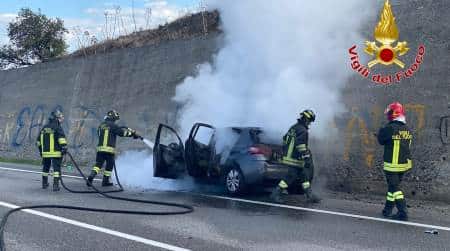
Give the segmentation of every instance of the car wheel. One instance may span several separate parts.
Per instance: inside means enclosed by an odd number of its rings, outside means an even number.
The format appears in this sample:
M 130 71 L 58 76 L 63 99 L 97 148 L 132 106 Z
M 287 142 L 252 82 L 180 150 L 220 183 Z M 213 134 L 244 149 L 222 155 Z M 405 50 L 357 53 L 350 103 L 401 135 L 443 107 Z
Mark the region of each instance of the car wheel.
M 233 195 L 241 194 L 244 192 L 245 188 L 245 182 L 244 177 L 240 169 L 236 167 L 231 167 L 228 171 L 225 176 L 225 187 L 228 193 L 232 194 Z

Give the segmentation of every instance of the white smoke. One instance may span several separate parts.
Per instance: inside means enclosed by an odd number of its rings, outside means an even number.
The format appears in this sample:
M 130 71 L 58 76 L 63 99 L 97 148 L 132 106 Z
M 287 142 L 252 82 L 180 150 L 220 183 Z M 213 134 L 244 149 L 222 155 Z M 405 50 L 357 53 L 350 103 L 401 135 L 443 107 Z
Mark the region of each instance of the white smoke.
M 116 163 L 116 168 L 122 185 L 128 188 L 135 189 L 151 189 L 169 191 L 190 190 L 194 189 L 194 183 L 192 179 L 186 177 L 185 179 L 177 180 L 166 179 L 153 177 L 153 155 L 147 151 L 127 151 L 118 156 Z
M 194 181 L 192 177 L 188 176 L 180 177 L 178 180 L 153 177 L 153 154 L 145 149 L 144 151 L 127 151 L 119 155 L 116 161 L 116 166 L 120 181 L 123 186 L 128 189 L 146 190 L 148 189 L 155 190 L 172 191 L 209 192 L 222 192 L 221 188 L 206 184 L 202 184 Z M 153 146 L 152 142 L 146 140 L 146 144 Z
M 366 40 L 359 36 L 358 32 L 367 19 L 377 13 L 369 1 L 351 0 L 296 1 L 288 0 L 266 1 L 256 0 L 234 1 L 210 0 L 207 5 L 211 9 L 219 9 L 221 16 L 222 26 L 225 36 L 225 44 L 214 60 L 213 65 L 205 64 L 199 66 L 197 77 L 189 77 L 177 88 L 174 100 L 184 105 L 179 122 L 185 136 L 194 122 L 210 123 L 217 127 L 232 126 L 261 126 L 279 135 L 294 123 L 300 111 L 304 109 L 313 109 L 317 115 L 317 120 L 314 126 L 313 135 L 327 135 L 333 117 L 344 110 L 340 97 L 340 92 L 351 73 L 348 50 L 353 44 L 360 43 Z

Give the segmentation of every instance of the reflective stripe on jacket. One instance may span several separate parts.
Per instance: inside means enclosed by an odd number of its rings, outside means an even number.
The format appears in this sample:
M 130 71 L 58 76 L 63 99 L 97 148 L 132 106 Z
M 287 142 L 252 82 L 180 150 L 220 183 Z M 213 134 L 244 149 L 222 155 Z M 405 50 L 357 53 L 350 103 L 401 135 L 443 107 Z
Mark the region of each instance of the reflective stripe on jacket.
M 283 156 L 281 160 L 283 164 L 299 166 L 300 167 L 304 167 L 305 163 L 303 159 L 305 153 L 309 152 L 308 145 L 308 128 L 303 123 L 299 122 L 292 126 L 283 138 Z
M 116 124 L 110 120 L 106 120 L 100 124 L 97 131 L 99 139 L 97 147 L 97 152 L 115 153 L 115 151 L 117 136 L 124 137 L 129 137 L 133 136 L 134 131 L 132 129 L 125 127 L 121 127 Z
M 385 127 L 381 128 L 378 134 L 378 140 L 381 145 L 384 145 L 384 170 L 392 172 L 404 172 L 412 168 L 412 165 L 410 148 L 412 140 L 412 134 L 408 127 L 403 122 L 397 121 L 393 121 L 388 123 Z
M 57 158 L 62 157 L 61 150 L 62 148 L 67 146 L 67 141 L 63 130 L 60 124 L 56 120 L 52 120 L 42 128 L 36 140 L 36 144 L 39 148 L 41 152 L 43 158 Z

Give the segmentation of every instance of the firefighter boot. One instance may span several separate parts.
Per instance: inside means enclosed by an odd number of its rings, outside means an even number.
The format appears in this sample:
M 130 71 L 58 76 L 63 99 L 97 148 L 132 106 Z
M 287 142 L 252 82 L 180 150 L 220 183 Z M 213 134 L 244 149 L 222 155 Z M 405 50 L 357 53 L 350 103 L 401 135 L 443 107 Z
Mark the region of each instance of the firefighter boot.
M 398 210 L 397 214 L 392 216 L 393 219 L 403 221 L 408 221 L 408 217 L 407 210 L 406 201 L 403 199 L 399 199 L 401 200 L 396 200 L 396 202 L 395 203 Z
M 113 186 L 113 183 L 110 182 L 109 179 L 111 177 L 107 176 L 103 176 L 102 186 L 104 187 Z
M 310 186 L 309 188 L 305 189 L 305 193 L 306 201 L 309 203 L 319 203 L 321 200 L 318 196 L 313 193 L 312 194 L 312 190 Z
M 283 203 L 283 199 L 282 197 L 283 195 L 287 195 L 288 193 L 286 189 L 283 189 L 278 186 L 271 192 L 270 199 L 275 202 L 278 203 Z
M 59 179 L 61 178 L 57 177 L 54 177 L 53 186 L 53 191 L 60 191 L 59 183 Z
M 382 214 L 383 216 L 388 218 L 392 216 L 392 211 L 395 205 L 394 202 L 386 200 L 385 206 L 382 212 Z
M 92 185 L 92 183 L 97 173 L 98 172 L 95 172 L 94 170 L 92 171 L 91 172 L 87 179 L 86 185 L 89 187 L 93 186 Z
M 42 181 L 42 187 L 43 189 L 47 189 L 49 185 L 48 181 L 48 177 L 46 176 L 41 177 L 43 178 Z

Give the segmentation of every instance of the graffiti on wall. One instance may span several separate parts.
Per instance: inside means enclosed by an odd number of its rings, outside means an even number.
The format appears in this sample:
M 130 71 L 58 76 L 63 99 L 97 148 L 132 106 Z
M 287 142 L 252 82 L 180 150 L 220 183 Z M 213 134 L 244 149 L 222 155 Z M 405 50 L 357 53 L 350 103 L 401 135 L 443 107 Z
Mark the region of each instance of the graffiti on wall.
M 369 111 L 361 112 L 358 107 L 353 107 L 351 110 L 351 117 L 346 126 L 345 133 L 345 140 L 343 157 L 344 161 L 349 161 L 351 154 L 353 148 L 358 146 L 362 153 L 361 157 L 364 163 L 369 167 L 373 167 L 374 163 L 376 149 L 379 147 L 375 134 L 382 125 L 384 121 L 384 116 L 383 111 L 384 109 L 379 106 L 375 106 Z M 420 139 L 425 127 L 425 105 L 419 104 L 406 104 L 405 108 L 408 114 L 408 122 L 411 127 L 414 128 L 415 136 Z
M 62 125 L 68 140 L 68 145 L 71 151 L 77 152 L 82 149 L 95 147 L 97 143 L 97 128 L 100 122 L 103 121 L 103 116 L 98 112 L 96 108 L 81 106 L 72 107 L 70 110 L 65 110 L 62 105 L 48 106 L 41 103 L 36 105 L 28 105 L 23 107 L 15 112 L 4 114 L 0 114 L 1 127 L 0 128 L 0 151 L 16 151 L 28 147 L 33 147 L 41 129 L 48 121 L 49 114 L 57 109 L 68 115 Z M 152 125 L 152 115 L 148 110 L 140 113 L 136 114 L 138 123 L 143 128 L 135 128 L 143 135 L 155 135 Z M 120 124 L 127 124 L 126 120 L 122 119 Z
M 442 144 L 446 145 L 450 145 L 450 116 L 445 116 L 440 118 L 440 133 Z
M 17 116 L 15 130 L 12 137 L 11 146 L 15 147 L 19 147 L 25 143 L 23 142 L 34 142 L 36 139 L 32 139 L 33 135 L 37 135 L 37 134 L 42 127 L 45 121 L 44 115 L 45 111 L 45 107 L 42 105 L 38 105 L 35 107 L 25 107 L 20 110 Z
M 52 111 L 59 110 L 64 113 L 64 109 L 60 104 L 50 108 L 45 105 L 40 104 L 33 106 L 25 106 L 15 113 L 9 113 L 2 117 L 4 123 L 4 127 L 0 129 L 0 149 L 4 150 L 9 147 L 13 148 L 13 149 L 22 147 L 25 145 L 34 145 L 37 137 L 41 129 L 45 124 L 49 115 Z M 62 126 L 64 130 L 69 138 L 69 147 L 75 150 L 84 147 L 95 144 L 96 136 L 96 131 L 98 124 L 101 119 L 95 110 L 81 106 L 80 107 L 76 107 L 71 110 L 71 118 L 70 122 L 66 119 Z
M 97 127 L 102 119 L 95 110 L 84 106 L 78 106 L 80 107 L 75 107 L 71 114 L 72 125 L 70 127 L 69 134 L 71 137 L 69 140 L 69 147 L 76 149 L 89 146 L 96 144 L 97 132 Z
M 11 120 L 15 117 L 15 113 L 8 113 L 3 116 L 0 116 L 5 122 L 3 127 L 0 128 L 0 150 L 4 150 L 9 144 L 11 140 L 12 131 L 15 125 L 13 121 Z

